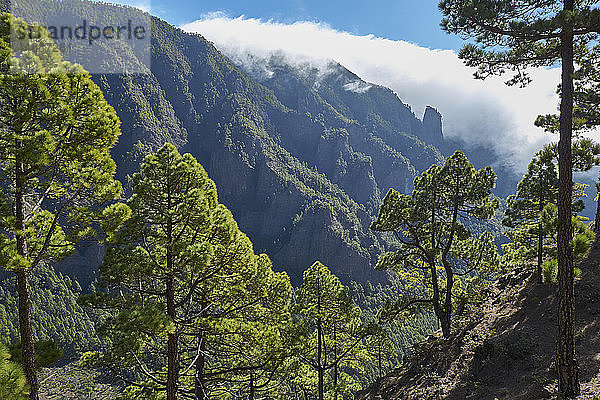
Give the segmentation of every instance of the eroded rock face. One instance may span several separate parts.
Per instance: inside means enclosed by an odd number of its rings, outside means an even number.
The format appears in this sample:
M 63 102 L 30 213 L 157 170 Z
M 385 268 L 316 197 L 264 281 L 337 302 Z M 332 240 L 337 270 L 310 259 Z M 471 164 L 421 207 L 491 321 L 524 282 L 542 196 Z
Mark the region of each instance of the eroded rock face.
M 359 203 L 365 204 L 371 201 L 377 201 L 380 196 L 377 184 L 375 180 L 371 157 L 363 153 L 357 152 L 350 146 L 347 131 L 343 130 L 334 132 L 321 136 L 319 143 L 316 162 L 320 170 L 354 199 Z
M 353 246 L 352 242 L 358 235 L 353 238 L 341 234 L 346 222 L 331 210 L 317 204 L 306 209 L 300 219 L 293 225 L 288 243 L 279 251 L 273 254 L 273 260 L 278 265 L 310 265 L 318 260 L 328 259 L 332 265 L 337 265 L 336 273 L 341 280 L 345 282 L 355 280 L 357 276 L 363 276 L 365 280 L 379 281 L 383 279 L 381 275 L 369 270 L 365 270 L 364 265 L 370 265 L 371 257 L 357 246 Z M 300 284 L 302 278 L 301 271 L 294 270 L 289 272 L 293 283 Z
M 443 134 L 442 115 L 435 109 L 429 106 L 427 106 L 425 110 L 423 118 L 422 129 L 420 137 L 428 143 L 438 144 L 443 142 Z
M 276 267 L 298 277 L 315 260 L 321 260 L 345 281 L 384 278 L 372 269 L 377 257 L 386 247 L 385 240 L 368 229 L 382 197 L 391 186 L 402 191 L 408 189 L 416 173 L 441 160 L 441 152 L 425 143 L 429 137 L 441 139 L 441 127 L 437 135 L 427 133 L 436 129 L 427 112 L 423 122 L 389 89 L 368 83 L 338 64 L 333 64 L 327 74 L 314 71 L 302 74 L 287 65 L 272 66 L 275 73 L 259 82 L 240 69 L 199 35 L 190 35 L 153 17 L 152 60 L 150 74 L 130 76 L 104 75 L 92 76 L 122 120 L 122 135 L 112 153 L 117 163 L 117 175 L 129 192 L 128 177 L 136 172 L 144 155 L 168 142 L 175 143 L 181 151 L 192 153 L 206 169 L 217 185 L 220 201 L 231 209 L 241 229 L 248 234 L 258 251 L 265 252 L 274 259 Z M 61 264 L 62 270 L 87 282 L 100 261 L 93 252 L 83 251 Z

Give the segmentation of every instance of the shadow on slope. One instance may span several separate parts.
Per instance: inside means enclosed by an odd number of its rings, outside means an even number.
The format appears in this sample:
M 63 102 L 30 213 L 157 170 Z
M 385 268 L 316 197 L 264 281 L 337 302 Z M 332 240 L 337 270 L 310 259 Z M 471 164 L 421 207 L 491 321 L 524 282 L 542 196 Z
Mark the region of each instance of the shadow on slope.
M 557 317 L 556 312 L 555 286 L 538 286 L 534 276 L 528 271 L 515 271 L 500 280 L 486 291 L 486 300 L 469 311 L 457 323 L 454 329 L 455 336 L 448 341 L 442 339 L 438 332 L 416 347 L 412 356 L 403 367 L 380 379 L 368 389 L 358 394 L 356 398 L 360 400 L 391 399 L 445 399 L 512 400 L 557 399 L 557 391 L 553 356 Z M 579 362 L 582 393 L 577 399 L 598 399 L 600 394 L 600 245 L 597 243 L 581 266 L 582 274 L 576 284 L 576 351 Z

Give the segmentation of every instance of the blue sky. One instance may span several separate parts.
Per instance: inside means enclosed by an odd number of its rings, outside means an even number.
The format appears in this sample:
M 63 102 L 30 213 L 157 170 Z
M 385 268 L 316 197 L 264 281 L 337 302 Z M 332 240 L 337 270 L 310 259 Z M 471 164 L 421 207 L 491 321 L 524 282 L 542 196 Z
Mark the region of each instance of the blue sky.
M 326 23 L 334 29 L 348 32 L 357 35 L 371 34 L 393 40 L 403 40 L 415 43 L 427 48 L 450 49 L 457 50 L 462 45 L 460 40 L 442 31 L 439 25 L 442 17 L 437 7 L 438 0 L 377 0 L 373 1 L 357 0 L 254 0 L 206 0 L 200 1 L 178 0 L 122 0 L 116 2 L 151 8 L 151 13 L 160 17 L 175 25 L 180 25 L 194 21 L 209 13 L 223 12 L 230 17 L 244 16 L 264 20 L 270 20 L 287 24 L 299 21 L 308 21 Z

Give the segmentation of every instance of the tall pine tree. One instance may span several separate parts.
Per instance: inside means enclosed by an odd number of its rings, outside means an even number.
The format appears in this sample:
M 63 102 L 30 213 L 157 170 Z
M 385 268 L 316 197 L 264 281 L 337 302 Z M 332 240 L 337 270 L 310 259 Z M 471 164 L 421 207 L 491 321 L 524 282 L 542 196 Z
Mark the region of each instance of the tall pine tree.
M 558 178 L 555 165 L 558 161 L 557 146 L 553 143 L 540 150 L 531 161 L 527 171 L 517 188 L 517 193 L 508 197 L 508 206 L 503 223 L 513 229 L 506 234 L 514 242 L 505 246 L 508 258 L 517 258 L 520 262 L 537 258 L 537 267 L 538 283 L 542 283 L 542 266 L 544 259 L 556 244 L 556 242 L 548 243 L 549 240 L 556 237 L 556 224 L 551 224 L 546 227 L 542 220 L 543 212 L 548 205 L 557 204 Z M 600 146 L 589 139 L 583 138 L 574 142 L 572 148 L 574 171 L 584 172 L 599 164 Z M 583 210 L 585 206 L 581 199 L 585 194 L 586 185 L 576 184 L 573 191 L 573 202 L 572 209 L 574 214 Z M 580 218 L 572 220 L 580 222 Z
M 109 245 L 100 272 L 103 291 L 84 297 L 84 303 L 112 311 L 101 332 L 111 338 L 112 348 L 107 352 L 88 355 L 88 359 L 113 369 L 122 379 L 133 384 L 128 390 L 132 396 L 156 396 L 163 392 L 169 400 L 189 396 L 201 399 L 223 395 L 219 390 L 242 390 L 247 393 L 267 385 L 264 381 L 276 367 L 281 352 L 280 326 L 289 320 L 290 284 L 286 274 L 273 272 L 269 257 L 255 255 L 250 241 L 238 228 L 229 209 L 218 203 L 216 188 L 200 164 L 189 154 L 181 155 L 173 144 L 167 143 L 154 154 L 148 155 L 133 178 L 133 194 L 127 203 L 131 216 L 123 226 L 108 232 Z
M 528 0 L 522 1 L 500 0 L 442 0 L 438 5 L 445 16 L 442 22 L 443 29 L 471 41 L 460 51 L 460 56 L 470 66 L 478 67 L 477 78 L 484 79 L 491 75 L 499 75 L 511 70 L 515 74 L 507 83 L 526 85 L 531 80 L 526 71 L 527 67 L 562 65 L 561 98 L 559 122 L 560 141 L 558 146 L 559 160 L 558 231 L 558 325 L 556 347 L 556 364 L 559 380 L 559 391 L 566 396 L 573 396 L 579 393 L 578 369 L 574 349 L 574 336 L 575 316 L 573 258 L 571 243 L 572 233 L 572 207 L 573 167 L 571 150 L 573 130 L 574 90 L 574 59 L 594 45 L 600 31 L 600 11 L 597 7 L 598 2 L 593 0 Z
M 30 276 L 40 264 L 60 260 L 73 251 L 76 243 L 82 239 L 94 237 L 96 223 L 109 218 L 115 207 L 103 207 L 121 195 L 121 184 L 113 179 L 115 164 L 108 153 L 120 134 L 119 121 L 114 110 L 105 100 L 100 90 L 92 81 L 88 73 L 79 66 L 63 61 L 57 48 L 46 30 L 36 25 L 28 25 L 21 20 L 4 13 L 0 18 L 0 182 L 0 265 L 16 274 L 19 316 L 19 325 L 23 356 L 23 367 L 30 389 L 30 399 L 38 399 L 38 388 L 30 300 Z M 11 32 L 30 32 L 36 33 L 31 40 L 27 34 L 22 41 L 11 41 Z
M 455 285 L 459 279 L 493 268 L 497 258 L 496 248 L 490 234 L 483 234 L 480 239 L 473 238 L 464 224 L 468 219 L 479 220 L 490 219 L 500 202 L 490 196 L 496 177 L 490 166 L 477 171 L 463 153 L 458 151 L 448 158 L 443 166 L 434 165 L 415 179 L 413 195 L 404 195 L 392 189 L 386 195 L 377 217 L 370 228 L 375 231 L 393 233 L 398 243 L 398 251 L 385 253 L 378 261 L 377 269 L 396 271 L 402 279 L 410 282 L 413 289 L 400 299 L 397 308 L 398 313 L 420 306 L 432 307 L 440 323 L 444 337 L 450 337 L 455 293 L 462 288 Z
M 538 283 L 542 284 L 542 265 L 544 261 L 544 245 L 547 233 L 544 229 L 542 222 L 542 213 L 546 205 L 550 203 L 557 204 L 558 179 L 555 166 L 553 162 L 554 157 L 550 149 L 546 148 L 539 151 L 529 164 L 527 171 L 517 188 L 517 193 L 508 197 L 507 201 L 508 205 L 503 222 L 505 226 L 514 229 L 507 234 L 519 249 L 525 249 L 526 254 L 522 255 L 526 259 L 537 258 L 537 275 Z M 536 257 L 530 257 L 529 253 L 533 253 Z
M 371 358 L 364 347 L 363 339 L 371 335 L 370 329 L 363 327 L 360 318 L 360 309 L 349 297 L 348 290 L 330 270 L 320 262 L 316 262 L 303 274 L 303 282 L 297 293 L 297 302 L 293 311 L 299 316 L 301 328 L 299 352 L 301 358 L 317 375 L 317 400 L 345 398 L 361 388 L 355 375 L 348 373 L 352 369 L 357 371 Z

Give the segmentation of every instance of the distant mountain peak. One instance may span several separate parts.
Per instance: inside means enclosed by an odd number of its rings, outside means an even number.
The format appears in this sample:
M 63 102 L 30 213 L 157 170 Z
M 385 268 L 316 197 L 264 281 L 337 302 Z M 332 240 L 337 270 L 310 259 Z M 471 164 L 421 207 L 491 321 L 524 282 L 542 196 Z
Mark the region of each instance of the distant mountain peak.
M 430 106 L 427 106 L 424 113 L 423 120 L 423 134 L 421 137 L 426 141 L 430 143 L 439 143 L 443 141 L 443 129 L 442 116 L 437 109 Z

